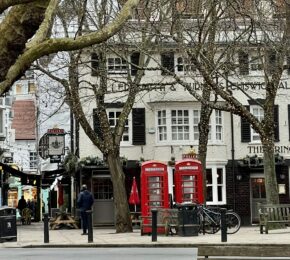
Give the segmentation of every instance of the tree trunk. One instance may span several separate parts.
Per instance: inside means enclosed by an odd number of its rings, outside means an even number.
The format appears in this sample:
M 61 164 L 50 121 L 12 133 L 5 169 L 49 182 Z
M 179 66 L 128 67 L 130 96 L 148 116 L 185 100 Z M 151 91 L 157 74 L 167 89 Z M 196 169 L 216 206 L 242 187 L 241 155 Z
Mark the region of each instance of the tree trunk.
M 132 226 L 131 222 L 127 196 L 125 186 L 125 177 L 120 160 L 120 156 L 115 154 L 111 153 L 107 156 L 108 165 L 112 177 L 113 189 L 114 198 L 115 218 L 116 232 L 119 233 L 132 232 Z
M 202 103 L 201 106 L 201 110 L 199 126 L 199 140 L 198 157 L 201 162 L 202 166 L 203 178 L 203 190 L 204 204 L 206 204 L 207 195 L 206 176 L 206 168 L 207 148 L 208 142 L 209 126 L 209 122 L 212 111 L 212 110 L 213 109 L 208 106 L 207 106 Z M 210 94 L 211 92 L 209 87 L 205 85 L 203 91 L 203 95 L 202 95 L 204 100 L 209 100 L 210 98 Z
M 275 167 L 274 146 L 274 142 L 266 139 L 267 140 L 262 140 L 264 156 L 264 169 L 265 181 L 266 195 L 267 203 L 272 204 L 279 204 L 279 199 L 277 182 L 276 175 Z

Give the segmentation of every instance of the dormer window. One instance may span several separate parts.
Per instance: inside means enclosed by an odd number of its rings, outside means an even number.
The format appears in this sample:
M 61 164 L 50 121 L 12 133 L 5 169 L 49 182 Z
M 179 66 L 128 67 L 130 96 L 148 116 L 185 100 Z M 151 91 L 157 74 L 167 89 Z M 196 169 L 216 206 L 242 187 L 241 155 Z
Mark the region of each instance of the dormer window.
M 176 0 L 175 9 L 175 11 L 180 18 L 189 19 L 194 19 L 202 17 L 202 6 L 203 0 Z

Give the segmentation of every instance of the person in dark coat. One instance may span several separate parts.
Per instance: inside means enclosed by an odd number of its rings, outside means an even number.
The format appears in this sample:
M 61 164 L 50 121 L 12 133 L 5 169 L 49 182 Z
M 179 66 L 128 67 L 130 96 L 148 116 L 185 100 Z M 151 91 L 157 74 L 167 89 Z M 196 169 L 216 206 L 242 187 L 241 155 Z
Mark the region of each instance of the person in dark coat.
M 86 185 L 82 185 L 81 191 L 78 197 L 77 204 L 79 209 L 80 209 L 83 232 L 82 235 L 86 235 L 87 234 L 88 224 L 88 215 L 86 211 L 91 209 L 94 202 L 94 199 L 91 193 L 87 190 L 87 186 Z
M 22 195 L 18 202 L 18 206 L 17 207 L 21 216 L 22 216 L 22 210 L 27 207 L 27 205 L 26 200 L 25 200 L 23 195 Z

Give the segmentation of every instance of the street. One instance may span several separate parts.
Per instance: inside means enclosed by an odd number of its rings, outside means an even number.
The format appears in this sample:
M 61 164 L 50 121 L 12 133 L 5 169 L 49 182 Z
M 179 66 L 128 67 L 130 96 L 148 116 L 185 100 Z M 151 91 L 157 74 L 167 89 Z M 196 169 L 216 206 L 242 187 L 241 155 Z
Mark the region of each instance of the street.
M 145 259 L 152 260 L 156 259 L 161 260 L 173 259 L 184 260 L 197 260 L 197 249 L 193 248 L 37 248 L 39 249 L 31 248 L 6 248 L 1 250 L 0 259 L 7 260 L 20 260 L 18 259 L 25 260 L 64 260 L 68 259 L 72 260 L 77 259 L 84 259 L 88 260 L 92 259 L 105 260 L 120 260 L 124 259 L 128 260 Z
M 183 260 L 187 259 L 194 260 L 198 259 L 221 260 L 289 260 L 290 257 L 213 257 L 205 258 L 201 257 L 197 258 L 196 254 L 197 252 L 195 248 L 133 248 L 127 247 L 129 248 L 5 248 L 1 249 L 0 259 L 7 260 L 7 259 L 12 260 L 40 260 L 38 259 L 47 260 L 87 259 L 89 260 L 93 259 L 102 260 L 124 260 L 122 259 L 131 260 L 141 260 L 145 259 L 156 260 L 154 259 L 163 260 L 171 259 L 178 260 Z
M 223 257 L 213 257 L 203 258 L 201 257 L 197 259 L 200 260 L 205 259 L 210 260 L 289 260 L 290 258 L 290 257 L 240 257 L 242 256 L 236 257 L 227 257 L 221 256 Z

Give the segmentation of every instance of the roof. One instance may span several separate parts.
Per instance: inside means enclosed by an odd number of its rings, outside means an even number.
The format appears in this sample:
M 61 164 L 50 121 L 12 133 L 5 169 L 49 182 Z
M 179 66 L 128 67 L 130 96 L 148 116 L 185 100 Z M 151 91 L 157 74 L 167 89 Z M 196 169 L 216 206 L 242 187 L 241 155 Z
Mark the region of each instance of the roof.
M 13 102 L 12 109 L 14 112 L 14 117 L 12 121 L 12 128 L 15 129 L 15 140 L 35 140 L 36 138 L 36 111 L 35 104 L 34 100 L 17 100 Z

